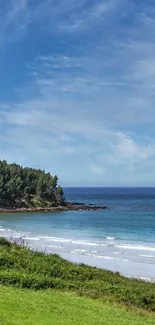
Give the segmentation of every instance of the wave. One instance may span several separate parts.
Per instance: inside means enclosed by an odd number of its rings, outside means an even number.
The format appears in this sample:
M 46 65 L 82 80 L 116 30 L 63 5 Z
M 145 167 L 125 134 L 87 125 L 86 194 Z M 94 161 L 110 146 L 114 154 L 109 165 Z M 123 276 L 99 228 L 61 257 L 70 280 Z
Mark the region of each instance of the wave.
M 74 249 L 74 251 L 84 253 L 87 251 L 83 249 Z
M 89 253 L 84 254 L 87 256 L 89 256 L 101 259 L 114 260 L 127 262 L 130 260 L 117 258 L 110 256 L 96 255 Z
M 41 239 L 37 237 L 25 237 L 24 235 L 24 239 L 29 240 L 35 241 L 39 241 Z
M 89 253 L 87 253 L 84 255 L 93 257 L 98 258 L 105 259 L 114 260 L 115 258 L 108 256 L 96 255 Z
M 140 257 L 146 257 L 151 258 L 155 258 L 155 256 L 151 255 L 140 255 Z
M 49 241 L 60 242 L 64 243 L 68 243 L 80 245 L 95 246 L 105 247 L 108 246 L 108 245 L 104 243 L 94 242 L 88 242 L 84 240 L 78 240 L 70 239 L 55 237 L 45 236 L 41 236 L 38 238 L 44 240 Z
M 142 276 L 144 277 L 140 276 L 133 276 L 125 275 L 125 277 L 133 279 L 133 278 L 136 279 L 143 280 L 143 281 L 155 283 L 155 278 L 151 277 L 146 277 Z
M 51 248 L 55 248 L 62 249 L 62 247 L 61 246 L 53 245 L 49 245 L 48 244 L 47 249 L 50 247 Z M 45 246 L 44 244 L 43 246 Z
M 105 244 L 107 243 L 93 242 L 88 242 L 84 240 L 77 240 L 66 238 L 55 237 L 47 236 L 28 236 L 22 235 L 23 239 L 31 241 L 39 241 L 43 240 L 47 242 L 58 242 L 64 244 L 72 244 L 81 245 L 99 247 L 106 247 L 111 245 Z M 21 237 L 21 234 L 13 234 L 12 236 L 13 238 L 17 238 Z
M 128 249 L 135 250 L 150 251 L 155 251 L 155 247 L 148 246 L 136 245 L 138 246 L 130 244 L 125 244 L 127 245 L 115 245 L 113 246 L 121 249 Z
M 88 242 L 84 240 L 78 240 L 55 237 L 43 236 L 39 238 L 42 239 L 49 241 L 60 242 L 66 244 L 64 243 L 72 244 L 96 247 L 113 247 L 121 249 L 127 249 L 138 250 L 155 251 L 155 247 L 139 245 L 130 244 L 118 245 L 111 244 L 99 242 Z M 109 237 L 107 238 L 111 238 L 113 237 Z
M 81 240 L 66 238 L 50 236 L 34 236 L 29 233 L 30 234 L 27 233 L 24 237 L 22 233 L 18 233 L 13 230 L 8 229 L 0 228 L 1 233 L 2 232 L 6 231 L 13 232 L 12 235 L 13 238 L 17 238 L 22 237 L 26 240 L 31 241 L 41 241 L 59 243 L 63 246 L 63 245 L 68 244 L 77 245 L 77 250 L 85 252 L 82 246 L 95 248 L 106 247 L 111 247 L 115 249 L 124 250 L 131 250 L 146 251 L 155 252 L 155 247 L 142 245 L 136 245 L 131 243 L 125 244 L 116 244 L 109 242 L 109 243 L 97 241 L 91 242 L 92 241 Z M 110 241 L 115 239 L 115 237 L 109 236 L 105 238 Z M 93 251 L 93 253 L 97 253 L 97 249 Z M 114 252 L 116 255 L 120 253 L 118 252 Z M 153 257 L 149 255 L 145 257 Z M 123 253 L 127 255 L 129 253 Z

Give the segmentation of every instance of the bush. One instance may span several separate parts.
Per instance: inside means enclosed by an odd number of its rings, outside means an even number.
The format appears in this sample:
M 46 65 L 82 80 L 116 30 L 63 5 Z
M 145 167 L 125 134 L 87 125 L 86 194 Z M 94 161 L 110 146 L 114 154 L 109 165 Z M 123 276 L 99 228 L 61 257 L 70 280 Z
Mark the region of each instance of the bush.
M 2 237 L 0 237 L 0 246 L 6 246 L 10 247 L 11 245 L 11 243 L 9 241 Z

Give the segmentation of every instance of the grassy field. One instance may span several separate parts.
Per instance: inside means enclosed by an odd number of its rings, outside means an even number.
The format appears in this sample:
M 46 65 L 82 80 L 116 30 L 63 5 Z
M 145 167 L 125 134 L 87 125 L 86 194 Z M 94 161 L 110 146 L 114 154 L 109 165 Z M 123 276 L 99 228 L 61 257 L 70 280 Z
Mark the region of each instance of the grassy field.
M 10 243 L 5 238 L 0 238 L 0 325 L 30 325 L 28 324 L 46 325 L 50 324 L 55 325 L 82 325 L 86 324 L 93 325 L 155 325 L 155 284 L 145 282 L 134 279 L 125 278 L 119 274 L 89 266 L 83 264 L 77 265 L 63 259 L 57 255 L 49 255 L 39 252 L 35 252 L 24 246 L 22 242 Z
M 54 290 L 38 291 L 29 290 L 10 287 L 0 286 L 0 324 L 3 325 L 87 325 L 85 324 L 94 325 L 155 325 L 155 317 L 149 315 L 141 315 L 132 311 L 126 311 L 123 307 L 119 307 L 115 305 L 111 305 L 107 303 L 104 304 L 98 301 L 95 301 L 88 298 L 74 296 L 68 293 L 62 293 Z

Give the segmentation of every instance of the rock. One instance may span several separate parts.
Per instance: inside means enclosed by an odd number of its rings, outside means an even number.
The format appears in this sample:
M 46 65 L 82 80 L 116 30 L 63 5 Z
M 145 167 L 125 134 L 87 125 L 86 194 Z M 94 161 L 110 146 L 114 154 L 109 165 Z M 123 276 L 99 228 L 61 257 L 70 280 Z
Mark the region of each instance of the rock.
M 85 205 L 83 202 L 82 204 L 78 203 L 75 204 L 67 202 L 66 206 L 60 206 L 47 208 L 45 207 L 34 207 L 24 208 L 26 207 L 20 208 L 0 208 L 0 213 L 9 213 L 26 212 L 54 212 L 71 211 L 91 211 L 102 210 L 107 209 L 107 206 L 101 206 L 89 205 Z

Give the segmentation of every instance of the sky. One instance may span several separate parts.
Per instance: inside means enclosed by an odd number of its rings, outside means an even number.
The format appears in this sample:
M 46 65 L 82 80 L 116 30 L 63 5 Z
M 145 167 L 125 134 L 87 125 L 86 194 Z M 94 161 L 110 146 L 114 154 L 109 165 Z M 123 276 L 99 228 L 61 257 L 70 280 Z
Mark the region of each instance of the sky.
M 155 0 L 149 0 L 12 0 L 0 0 L 0 159 L 36 168 L 40 168 L 58 175 L 60 183 L 64 186 L 155 186 L 155 12 Z

